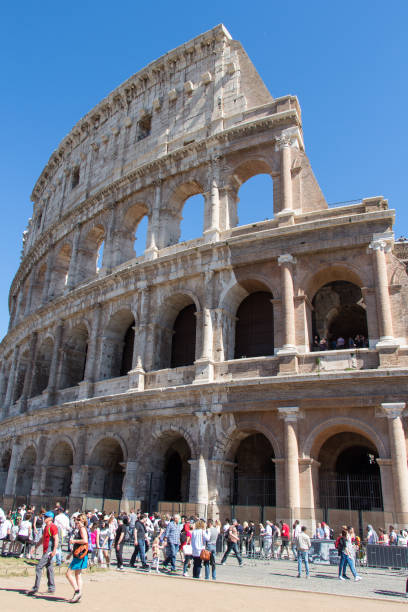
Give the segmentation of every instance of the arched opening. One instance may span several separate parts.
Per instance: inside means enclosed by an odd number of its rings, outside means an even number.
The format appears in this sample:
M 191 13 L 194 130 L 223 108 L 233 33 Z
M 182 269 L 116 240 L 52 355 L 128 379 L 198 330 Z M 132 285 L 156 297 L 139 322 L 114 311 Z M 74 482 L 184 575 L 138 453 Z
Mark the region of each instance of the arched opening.
M 23 392 L 27 371 L 30 359 L 30 354 L 28 350 L 27 350 L 20 356 L 19 360 L 17 372 L 15 380 L 13 398 L 13 403 L 19 400 Z
M 330 508 L 371 511 L 383 509 L 380 469 L 376 461 L 378 453 L 374 444 L 363 435 L 353 432 L 342 432 L 331 436 L 321 447 L 318 458 L 320 464 L 319 481 L 320 504 L 322 508 Z
M 196 338 L 196 308 L 195 304 L 190 304 L 182 309 L 177 316 L 174 323 L 172 339 L 171 356 L 171 368 L 192 365 L 195 360 Z
M 30 445 L 24 452 L 20 461 L 17 473 L 15 492 L 16 496 L 29 496 L 31 493 L 36 462 L 36 452 L 34 447 Z
M 81 323 L 70 331 L 64 344 L 63 349 L 63 355 L 61 367 L 61 376 L 60 389 L 68 388 L 76 385 L 84 379 L 87 352 L 88 342 L 88 331 L 85 323 Z
M 49 381 L 49 377 L 51 365 L 53 349 L 53 342 L 51 338 L 46 338 L 42 343 L 37 352 L 35 361 L 31 392 L 31 397 L 37 396 L 47 388 Z
M 157 246 L 160 248 L 170 246 L 177 243 L 181 240 L 185 241 L 202 235 L 204 220 L 204 208 L 202 196 L 198 197 L 194 197 L 204 192 L 203 187 L 197 182 L 193 180 L 178 186 L 171 195 L 169 205 L 167 211 L 162 211 L 161 220 L 161 235 Z M 200 228 L 198 235 L 197 233 L 198 227 Z M 181 230 L 184 231 L 181 238 Z
M 100 250 L 105 238 L 105 228 L 101 225 L 97 225 L 90 230 L 82 242 L 78 252 L 77 282 L 82 282 L 95 276 L 98 270 L 98 264 L 102 265 L 102 260 Z
M 72 250 L 70 244 L 64 244 L 60 249 L 57 255 L 53 266 L 52 281 L 50 285 L 50 291 L 49 296 L 51 299 L 63 294 L 67 285 L 69 268 Z
M 46 264 L 44 263 L 38 270 L 35 274 L 35 278 L 32 291 L 31 297 L 30 312 L 34 311 L 40 307 L 42 303 L 42 299 L 44 288 L 46 272 Z
M 181 502 L 186 502 L 189 498 L 190 476 L 190 469 L 191 449 L 184 437 L 176 432 L 166 432 L 159 439 L 154 447 L 149 454 L 149 461 L 146 467 L 146 507 L 153 510 L 157 509 L 158 501 Z
M 235 454 L 234 461 L 235 465 L 231 490 L 232 495 L 231 504 L 238 505 L 276 506 L 276 498 L 274 452 L 272 446 L 267 438 L 262 433 L 253 433 L 248 435 L 240 442 Z
M 102 357 L 100 369 L 100 379 L 112 378 L 126 375 L 132 368 L 134 340 L 135 336 L 135 320 L 131 310 L 121 310 L 112 316 L 104 333 L 102 347 Z
M 185 242 L 196 238 L 202 235 L 204 219 L 204 197 L 200 194 L 196 194 L 186 199 L 182 208 L 182 215 L 180 225 L 180 237 L 179 242 Z
M 4 494 L 6 488 L 7 478 L 11 460 L 11 449 L 7 449 L 2 453 L 0 463 L 0 495 Z
M 362 348 L 368 345 L 368 334 L 366 309 L 360 287 L 348 281 L 338 280 L 326 284 L 317 291 L 312 301 L 313 306 L 312 323 L 313 338 L 317 338 L 316 342 L 320 342 L 320 349 Z
M 102 267 L 103 263 L 103 259 L 105 242 L 103 241 L 99 244 L 97 255 L 96 271 L 99 272 Z
M 273 218 L 273 208 L 274 204 L 273 197 L 273 181 L 271 175 L 263 173 L 254 176 L 243 183 L 240 188 L 238 194 L 238 216 L 237 225 L 246 225 L 264 221 Z
M 106 499 L 121 499 L 122 495 L 122 487 L 124 474 L 123 469 L 124 458 L 122 449 L 118 441 L 112 438 L 105 438 L 98 443 L 93 451 L 89 461 L 88 476 L 88 483 L 89 495 L 97 497 L 102 497 Z
M 241 303 L 236 314 L 237 318 L 235 332 L 235 349 L 234 358 L 265 356 L 274 354 L 274 331 L 272 295 L 270 292 L 262 291 L 257 291 L 247 296 Z
M 50 455 L 49 462 L 46 473 L 46 480 L 45 484 L 46 494 L 56 496 L 66 497 L 70 496 L 72 473 L 73 455 L 71 447 L 67 442 L 63 441 L 58 443 L 54 448 Z
M 141 203 L 137 203 L 129 207 L 124 215 L 120 230 L 116 232 L 116 237 L 121 241 L 117 246 L 117 250 L 118 254 L 116 262 L 117 265 L 124 262 L 132 259 L 143 254 L 146 247 L 146 240 L 148 223 L 147 208 L 145 204 Z

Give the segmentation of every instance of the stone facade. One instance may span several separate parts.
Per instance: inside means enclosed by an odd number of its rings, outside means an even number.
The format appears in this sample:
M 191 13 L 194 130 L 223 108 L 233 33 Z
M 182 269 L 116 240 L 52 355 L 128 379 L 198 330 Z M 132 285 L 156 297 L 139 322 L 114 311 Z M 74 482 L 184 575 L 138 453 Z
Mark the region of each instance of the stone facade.
M 361 448 L 381 473 L 379 502 L 360 502 L 364 494 L 353 492 L 347 503 L 327 501 L 334 514 L 340 510 L 379 512 L 397 524 L 408 524 L 408 479 L 406 448 L 406 404 L 408 361 L 408 281 L 405 266 L 393 244 L 394 212 L 383 197 L 366 198 L 356 204 L 329 208 L 314 176 L 304 149 L 300 106 L 294 95 L 273 99 L 241 46 L 221 25 L 161 57 L 130 78 L 78 122 L 51 157 L 33 190 L 34 214 L 23 237 L 22 260 L 9 292 L 10 327 L 0 346 L 1 427 L 0 432 L 0 495 L 42 497 L 69 495 L 73 506 L 87 496 L 136 500 L 150 509 L 163 500 L 195 503 L 214 517 L 235 505 L 268 506 L 277 518 L 298 516 L 311 521 L 322 517 L 323 473 L 337 473 L 336 495 L 339 501 L 340 454 L 351 457 Z M 239 187 L 261 172 L 272 177 L 269 220 L 239 227 L 237 212 Z M 204 219 L 196 219 L 203 228 L 195 240 L 179 243 L 181 213 L 186 200 L 197 193 L 204 196 Z M 366 346 L 311 352 L 314 333 L 339 334 L 361 332 L 370 340 Z M 134 233 L 144 216 L 148 221 L 146 249 L 134 252 Z M 104 244 L 102 266 L 96 267 L 100 244 Z

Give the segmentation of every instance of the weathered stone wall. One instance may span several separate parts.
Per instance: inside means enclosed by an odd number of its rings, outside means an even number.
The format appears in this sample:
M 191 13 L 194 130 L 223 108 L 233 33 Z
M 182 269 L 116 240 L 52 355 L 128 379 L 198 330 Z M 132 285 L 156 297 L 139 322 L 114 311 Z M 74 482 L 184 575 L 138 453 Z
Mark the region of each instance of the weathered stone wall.
M 382 197 L 368 198 L 357 204 L 329 209 L 313 174 L 304 149 L 299 104 L 294 96 L 272 99 L 240 44 L 221 25 L 150 64 L 119 87 L 77 124 L 51 157 L 33 191 L 34 215 L 25 234 L 22 261 L 10 291 L 10 329 L 0 346 L 0 389 L 1 407 L 0 458 L 2 462 L 0 494 L 58 495 L 68 487 L 75 504 L 88 494 L 104 497 L 122 492 L 123 497 L 153 503 L 161 500 L 169 452 L 178 452 L 182 463 L 180 486 L 184 500 L 207 506 L 212 514 L 231 503 L 231 488 L 240 441 L 254 433 L 263 434 L 272 447 L 276 482 L 276 505 L 285 516 L 318 517 L 320 450 L 325 442 L 339 432 L 362 435 L 377 452 L 382 476 L 384 507 L 401 524 L 408 520 L 408 492 L 406 488 L 405 408 L 408 359 L 408 278 L 398 247 L 392 253 L 394 213 Z M 337 280 L 352 283 L 366 317 L 369 346 L 313 353 L 313 299 L 319 289 Z M 234 359 L 237 312 L 244 298 L 256 292 L 268 293 L 273 307 L 274 355 Z M 270 220 L 237 227 L 238 190 L 243 183 L 261 172 L 271 175 Z M 175 321 L 185 307 L 195 305 L 195 360 L 186 366 L 171 368 Z M 204 194 L 204 219 L 197 219 L 197 239 L 179 244 L 181 214 L 185 201 L 194 194 Z M 143 217 L 149 218 L 146 248 L 134 253 L 134 232 Z M 131 370 L 120 376 L 125 346 L 131 351 Z M 97 269 L 97 255 L 104 243 L 102 266 Z

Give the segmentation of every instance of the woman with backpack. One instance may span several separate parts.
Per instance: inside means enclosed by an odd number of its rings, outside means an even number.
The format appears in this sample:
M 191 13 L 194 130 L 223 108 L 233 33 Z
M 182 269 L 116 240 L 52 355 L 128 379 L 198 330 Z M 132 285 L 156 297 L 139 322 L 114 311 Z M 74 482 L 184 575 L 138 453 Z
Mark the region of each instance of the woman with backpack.
M 343 574 L 348 564 L 356 582 L 362 578 L 357 575 L 354 562 L 354 553 L 352 541 L 347 529 L 343 529 L 338 544 L 337 549 L 340 555 L 339 574 L 338 576 L 339 580 L 345 580 Z
M 81 574 L 82 570 L 87 568 L 88 564 L 88 528 L 87 530 L 88 521 L 85 514 L 81 514 L 75 518 L 75 530 L 71 542 L 73 557 L 66 574 L 67 579 L 74 589 L 74 594 L 69 603 L 75 603 L 79 602 L 82 596 L 82 588 L 83 584 Z

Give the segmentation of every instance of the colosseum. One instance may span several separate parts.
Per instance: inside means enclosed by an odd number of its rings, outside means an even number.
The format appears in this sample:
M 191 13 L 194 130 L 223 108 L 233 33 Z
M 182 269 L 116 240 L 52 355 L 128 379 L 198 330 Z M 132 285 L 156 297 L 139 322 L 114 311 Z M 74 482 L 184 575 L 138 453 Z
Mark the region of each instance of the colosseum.
M 5 507 L 27 500 L 39 504 L 61 500 L 70 507 L 174 509 L 216 517 L 301 519 L 309 524 L 325 518 L 331 523 L 408 525 L 407 415 L 408 333 L 407 244 L 393 240 L 394 213 L 382 195 L 330 208 L 312 171 L 304 146 L 300 104 L 294 95 L 272 98 L 240 43 L 220 25 L 173 50 L 129 78 L 76 124 L 52 155 L 32 191 L 33 214 L 24 233 L 22 258 L 9 293 L 10 325 L 0 347 L 1 374 L 0 499 Z M 239 187 L 259 173 L 270 177 L 270 207 L 265 221 L 238 225 Z M 197 207 L 195 239 L 179 242 L 184 203 L 199 193 L 204 198 L 203 214 Z M 139 226 L 147 224 L 146 245 L 134 243 Z

